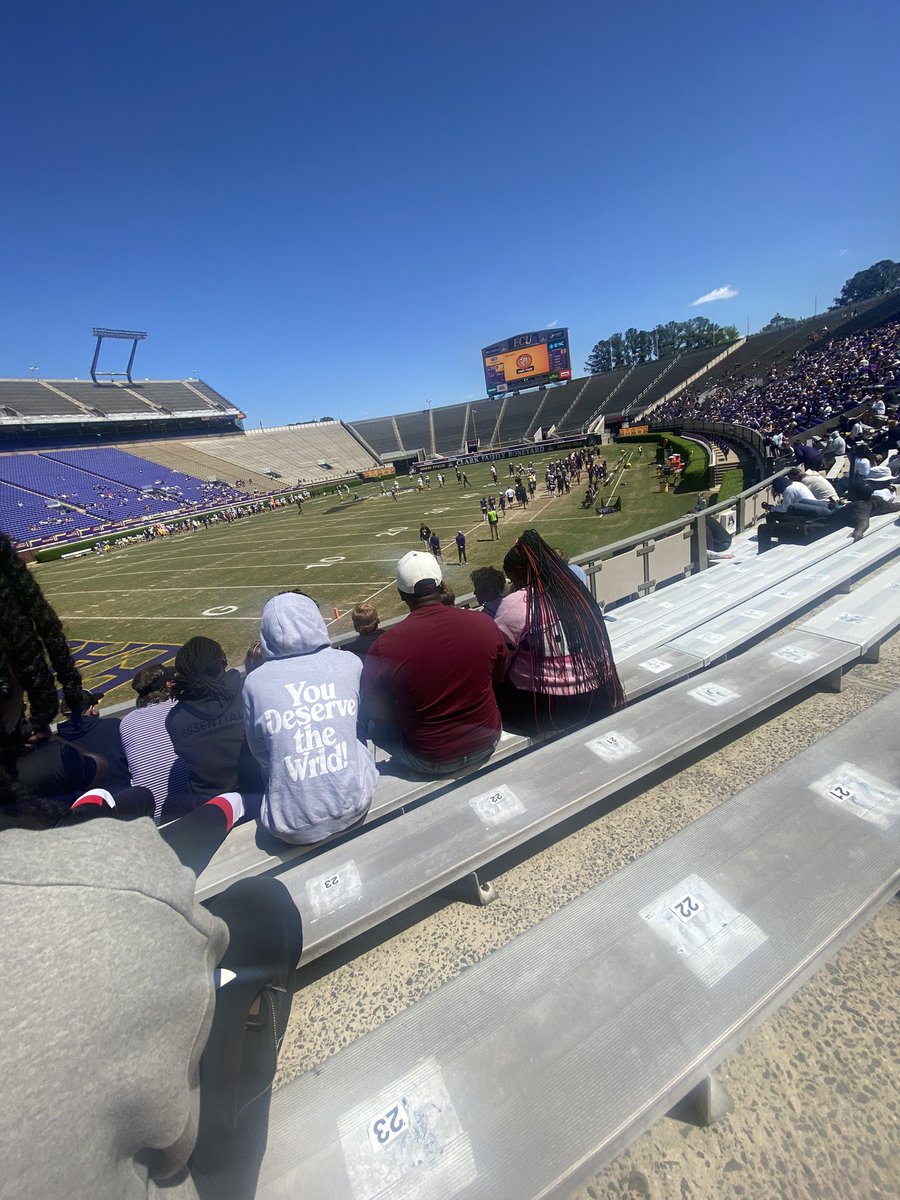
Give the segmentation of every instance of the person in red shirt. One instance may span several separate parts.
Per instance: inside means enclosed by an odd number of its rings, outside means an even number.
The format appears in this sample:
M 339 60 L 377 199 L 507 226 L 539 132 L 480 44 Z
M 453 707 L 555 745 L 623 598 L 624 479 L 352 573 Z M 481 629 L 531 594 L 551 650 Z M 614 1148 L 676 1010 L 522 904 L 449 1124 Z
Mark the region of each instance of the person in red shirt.
M 488 760 L 501 735 L 501 719 L 492 687 L 503 678 L 507 646 L 492 620 L 483 614 L 445 606 L 441 601 L 444 589 L 441 567 L 432 555 L 411 550 L 397 564 L 397 587 L 410 612 L 405 620 L 384 631 L 366 657 L 361 686 L 364 711 L 369 722 L 369 736 L 397 761 L 419 774 L 448 775 Z

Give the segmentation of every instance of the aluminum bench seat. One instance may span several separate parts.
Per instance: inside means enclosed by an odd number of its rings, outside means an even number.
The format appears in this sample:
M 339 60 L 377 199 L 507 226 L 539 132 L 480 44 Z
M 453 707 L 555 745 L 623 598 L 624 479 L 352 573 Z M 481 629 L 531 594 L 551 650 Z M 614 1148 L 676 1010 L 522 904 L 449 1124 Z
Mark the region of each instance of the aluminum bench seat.
M 843 550 L 824 561 L 799 570 L 786 581 L 760 592 L 744 604 L 740 604 L 669 642 L 659 655 L 663 661 L 670 650 L 691 654 L 707 665 L 792 618 L 799 612 L 825 599 L 828 595 L 845 588 L 859 576 L 878 567 L 886 559 L 896 557 L 900 548 L 900 539 L 895 528 L 887 528 L 873 533 L 854 546 L 846 545 Z M 900 620 L 900 597 L 893 593 L 893 597 Z M 824 632 L 814 624 L 803 626 L 813 632 Z
M 202 901 L 240 879 L 279 869 L 286 864 L 320 853 L 324 843 L 308 846 L 293 845 L 276 839 L 254 821 L 247 821 L 231 831 L 198 879 L 195 894 Z M 450 786 L 457 780 L 473 774 L 473 770 L 464 771 L 453 777 L 432 780 L 416 779 L 407 774 L 393 773 L 390 760 L 378 763 L 382 774 L 369 810 L 362 825 L 334 840 L 357 836 L 368 826 L 389 815 L 402 811 L 404 807 Z M 489 762 L 474 770 L 483 771 L 513 754 L 527 749 L 530 741 L 525 737 L 505 731 Z
M 895 693 L 458 976 L 421 1001 L 275 1093 L 256 1200 L 293 1200 L 300 1196 L 327 1196 L 331 1200 L 562 1200 L 684 1097 L 699 1094 L 712 1119 L 710 1073 L 762 1020 L 784 1003 L 897 888 L 900 881 L 900 793 L 896 781 L 895 732 L 900 715 L 900 695 Z
M 301 913 L 304 926 L 303 962 L 311 961 L 451 885 L 464 881 L 468 897 L 485 903 L 495 895 L 488 879 L 490 864 L 568 818 L 603 801 L 613 807 L 628 789 L 662 769 L 671 769 L 692 752 L 811 685 L 839 687 L 842 668 L 859 657 L 857 648 L 846 642 L 793 631 L 768 640 L 740 656 L 613 715 L 514 758 L 479 777 L 460 783 L 351 842 L 328 848 L 313 860 L 301 861 L 280 875 Z
M 804 632 L 848 642 L 862 654 L 868 655 L 879 646 L 887 629 L 900 627 L 900 561 L 857 586 L 840 604 L 833 605 L 809 619 L 798 628 Z
M 848 544 L 847 529 L 840 529 L 804 547 L 785 546 L 745 561 L 725 562 L 618 608 L 607 616 L 608 629 L 615 658 L 620 663 L 670 642 L 709 620 L 745 603 L 763 591 L 787 583 L 799 572 L 823 564 L 834 556 L 842 557 L 855 551 Z M 865 547 L 867 541 L 884 533 L 900 548 L 895 516 L 886 515 L 872 519 L 870 531 L 857 548 Z

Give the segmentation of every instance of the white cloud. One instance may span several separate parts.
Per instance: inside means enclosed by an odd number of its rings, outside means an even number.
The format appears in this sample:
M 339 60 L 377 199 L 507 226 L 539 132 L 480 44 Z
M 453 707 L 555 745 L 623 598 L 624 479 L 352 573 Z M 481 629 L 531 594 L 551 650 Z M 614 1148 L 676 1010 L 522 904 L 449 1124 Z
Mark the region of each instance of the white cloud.
M 849 253 L 849 249 L 843 249 L 839 250 L 839 256 L 843 257 Z
M 558 318 L 548 322 L 545 326 L 545 328 L 553 328 L 555 327 L 560 323 Z
M 696 306 L 717 301 L 730 299 L 734 297 L 738 294 L 738 290 L 729 285 L 725 285 L 714 289 L 700 297 L 691 303 L 691 306 Z

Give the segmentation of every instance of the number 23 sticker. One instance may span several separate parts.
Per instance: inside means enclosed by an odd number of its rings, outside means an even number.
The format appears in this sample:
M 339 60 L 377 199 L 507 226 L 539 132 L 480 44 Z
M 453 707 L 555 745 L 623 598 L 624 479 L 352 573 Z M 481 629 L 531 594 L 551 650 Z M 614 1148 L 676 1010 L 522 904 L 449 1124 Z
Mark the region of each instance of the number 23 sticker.
M 376 1151 L 381 1151 L 409 1127 L 409 1115 L 405 1100 L 401 1098 L 377 1116 L 369 1121 L 367 1125 L 367 1132 L 370 1143 Z

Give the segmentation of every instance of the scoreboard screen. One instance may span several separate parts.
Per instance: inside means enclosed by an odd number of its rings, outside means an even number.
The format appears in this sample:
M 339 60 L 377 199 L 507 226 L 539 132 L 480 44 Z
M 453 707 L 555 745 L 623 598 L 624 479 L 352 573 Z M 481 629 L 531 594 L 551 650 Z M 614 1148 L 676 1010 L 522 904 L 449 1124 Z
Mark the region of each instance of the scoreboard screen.
M 570 379 L 571 373 L 567 328 L 519 334 L 484 348 L 482 352 L 484 372 L 488 396 Z

